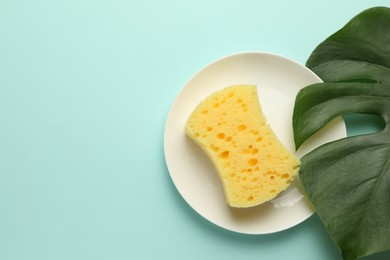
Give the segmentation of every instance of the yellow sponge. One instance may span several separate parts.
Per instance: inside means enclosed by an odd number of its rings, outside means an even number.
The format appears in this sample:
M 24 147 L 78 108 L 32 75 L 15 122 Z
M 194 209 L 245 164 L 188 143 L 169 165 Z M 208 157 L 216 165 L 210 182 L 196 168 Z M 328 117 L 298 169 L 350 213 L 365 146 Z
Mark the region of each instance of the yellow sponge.
M 186 134 L 197 143 L 208 156 L 213 164 L 223 185 L 227 204 L 232 207 L 244 208 L 259 205 L 276 197 L 279 193 L 287 188 L 297 174 L 301 162 L 283 146 L 268 125 L 262 112 L 258 97 L 256 85 L 235 85 L 216 92 L 211 95 L 201 102 L 194 110 L 187 121 L 185 128 Z

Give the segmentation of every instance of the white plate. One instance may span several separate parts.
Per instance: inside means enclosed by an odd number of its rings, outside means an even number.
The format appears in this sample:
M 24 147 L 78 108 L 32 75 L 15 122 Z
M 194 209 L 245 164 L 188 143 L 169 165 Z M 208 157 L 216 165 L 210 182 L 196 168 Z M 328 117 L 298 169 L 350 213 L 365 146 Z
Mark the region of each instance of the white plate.
M 289 189 L 270 202 L 248 209 L 236 209 L 228 207 L 226 203 L 221 183 L 212 165 L 201 149 L 191 140 L 184 133 L 185 122 L 197 104 L 213 92 L 234 84 L 254 84 L 258 86 L 259 99 L 265 116 L 270 125 L 281 141 L 290 151 L 294 152 L 294 148 L 292 124 L 292 114 L 296 93 L 304 86 L 321 81 L 315 74 L 305 67 L 289 59 L 271 53 L 249 52 L 228 56 L 214 62 L 207 66 L 195 75 L 185 86 L 174 102 L 168 115 L 165 128 L 164 145 L 165 157 L 168 169 L 175 186 L 181 195 L 194 210 L 211 222 L 223 228 L 240 233 L 253 234 L 264 234 L 276 232 L 287 229 L 303 221 L 313 214 L 313 210 L 299 187 L 299 180 L 292 184 Z M 339 118 L 313 137 L 297 155 L 299 157 L 313 148 L 323 143 L 347 136 L 343 119 Z

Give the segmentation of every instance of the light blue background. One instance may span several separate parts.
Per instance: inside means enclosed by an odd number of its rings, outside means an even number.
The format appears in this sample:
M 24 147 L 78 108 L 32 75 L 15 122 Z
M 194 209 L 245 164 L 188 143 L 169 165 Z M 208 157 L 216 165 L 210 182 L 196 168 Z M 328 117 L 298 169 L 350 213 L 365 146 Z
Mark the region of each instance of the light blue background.
M 106 0 L 73 0 L 43 1 L 0 0 L 0 260 L 38 259 L 243 259 L 278 259 L 321 260 L 340 259 L 339 253 L 316 215 L 292 229 L 271 235 L 250 236 L 233 233 L 214 226 L 194 212 L 182 199 L 173 185 L 166 168 L 163 151 L 163 132 L 167 113 L 176 96 L 191 76 L 207 64 L 223 56 L 243 51 L 264 51 L 277 53 L 304 63 L 315 46 L 346 23 L 350 18 L 367 8 L 378 5 L 388 5 L 389 1 L 363 0 L 294 1 L 216 0 L 166 0 L 162 1 Z M 368 259 L 389 259 L 390 253 L 384 253 Z M 355 126 L 348 129 L 350 134 L 360 131 Z

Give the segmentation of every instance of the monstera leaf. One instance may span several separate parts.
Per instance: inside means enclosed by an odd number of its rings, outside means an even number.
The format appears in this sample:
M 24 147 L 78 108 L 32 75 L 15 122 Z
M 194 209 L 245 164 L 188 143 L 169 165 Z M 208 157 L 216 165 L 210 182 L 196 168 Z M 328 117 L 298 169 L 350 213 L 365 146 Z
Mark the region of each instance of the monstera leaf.
M 321 43 L 313 52 L 309 58 L 306 65 L 322 78 L 325 83 L 310 85 L 301 90 L 296 97 L 293 118 L 294 137 L 297 149 L 311 136 L 337 116 L 360 113 L 377 115 L 383 118 L 385 126 L 380 132 L 344 138 L 321 146 L 304 156 L 301 160 L 300 178 L 303 186 L 316 211 L 335 243 L 340 249 L 344 259 L 348 260 L 384 251 L 390 250 L 390 103 L 390 8 L 377 7 L 366 10 L 355 17 L 341 29 Z

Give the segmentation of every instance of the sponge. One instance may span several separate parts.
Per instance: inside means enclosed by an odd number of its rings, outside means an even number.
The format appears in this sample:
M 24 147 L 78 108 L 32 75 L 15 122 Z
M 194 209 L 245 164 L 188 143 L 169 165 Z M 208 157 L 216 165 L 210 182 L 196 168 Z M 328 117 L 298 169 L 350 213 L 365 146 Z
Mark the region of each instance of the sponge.
M 235 85 L 224 88 L 210 95 L 197 106 L 188 118 L 185 128 L 186 134 L 200 146 L 210 159 L 223 185 L 226 201 L 229 206 L 239 208 L 253 207 L 273 199 L 290 185 L 298 173 L 300 162 L 296 157 L 283 146 L 267 123 L 262 111 L 258 98 L 257 87 L 253 85 Z

